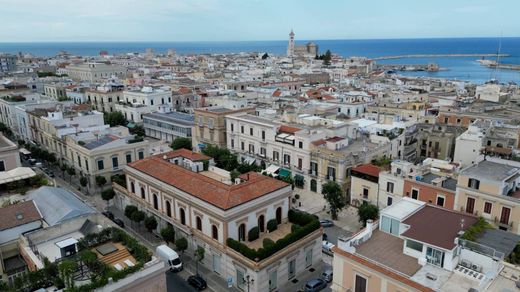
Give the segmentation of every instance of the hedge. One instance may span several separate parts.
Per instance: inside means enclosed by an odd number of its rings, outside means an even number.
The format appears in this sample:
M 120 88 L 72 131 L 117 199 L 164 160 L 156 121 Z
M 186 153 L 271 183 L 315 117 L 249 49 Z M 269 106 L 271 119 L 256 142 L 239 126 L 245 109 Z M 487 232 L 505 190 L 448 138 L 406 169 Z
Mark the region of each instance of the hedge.
M 263 247 L 257 250 L 249 248 L 243 243 L 230 238 L 228 238 L 226 242 L 228 246 L 253 261 L 260 261 L 272 255 L 293 243 L 301 239 L 311 233 L 320 228 L 320 221 L 314 216 L 304 212 L 293 210 L 289 210 L 289 221 L 294 224 L 291 227 L 291 233 L 275 242 L 269 239 L 263 240 Z M 254 227 L 250 232 L 254 229 L 259 227 Z
M 267 229 L 270 233 L 271 232 L 277 229 L 278 223 L 276 219 L 272 219 L 267 222 Z
M 248 241 L 253 241 L 259 238 L 259 228 L 257 227 L 253 227 L 253 228 L 249 230 L 248 235 Z

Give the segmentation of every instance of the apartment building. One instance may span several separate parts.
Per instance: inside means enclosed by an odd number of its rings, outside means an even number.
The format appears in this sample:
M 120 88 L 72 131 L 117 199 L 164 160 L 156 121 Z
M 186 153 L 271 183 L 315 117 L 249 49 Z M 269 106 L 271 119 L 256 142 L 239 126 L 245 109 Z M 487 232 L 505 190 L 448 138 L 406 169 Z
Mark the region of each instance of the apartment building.
M 252 172 L 241 175 L 237 180 L 231 182 L 229 173 L 211 165 L 210 157 L 182 149 L 130 163 L 124 170 L 127 181 L 127 188 L 114 184 L 116 195 L 115 203 L 118 208 L 124 209 L 126 205 L 133 204 L 159 219 L 159 229 L 170 224 L 175 229 L 177 237 L 186 237 L 189 242 L 189 250 L 193 250 L 198 246 L 205 249 L 205 259 L 201 264 L 205 265 L 214 273 L 227 280 L 234 286 L 243 290 L 247 287 L 243 280 L 246 275 L 255 281 L 248 286 L 249 291 L 268 291 L 275 290 L 304 270 L 318 263 L 321 259 L 321 228 L 265 259 L 256 261 L 249 259 L 229 246 L 227 242 L 228 238 L 241 242 L 254 249 L 261 247 L 261 239 L 289 232 L 288 215 L 290 207 L 291 186 L 284 182 Z M 248 241 L 248 230 L 258 226 L 260 238 L 252 241 Z M 266 224 L 271 220 L 276 220 L 278 227 L 276 231 L 267 233 Z
M 510 268 L 505 268 L 504 259 L 510 254 L 516 243 L 499 246 L 493 241 L 508 238 L 507 234 L 499 230 L 490 230 L 479 236 L 473 241 L 463 239 L 459 236 L 477 223 L 479 219 L 472 215 L 457 212 L 408 198 L 403 199 L 382 210 L 377 221 L 368 221 L 365 229 L 349 237 L 339 238 L 337 247 L 333 248 L 334 253 L 333 266 L 334 274 L 332 291 L 456 291 L 500 291 L 499 286 L 514 290 L 515 281 L 500 273 L 504 268 L 511 272 Z M 495 240 L 489 240 L 494 236 Z
M 515 234 L 520 234 L 519 221 L 520 223 L 520 212 L 518 207 L 520 202 L 520 195 L 518 190 L 520 169 L 514 166 L 485 160 L 469 167 L 464 170 L 459 174 L 456 193 L 455 210 L 459 210 L 467 213 L 483 217 L 490 223 L 502 230 L 506 230 Z
M 25 95 L 17 95 L 11 96 L 11 95 L 0 97 L 0 122 L 7 126 L 14 132 L 12 133 L 18 134 L 19 130 L 19 125 L 17 120 L 16 111 L 17 106 L 26 104 L 37 103 L 40 99 L 40 94 L 27 94 Z
M 207 107 L 203 108 L 194 109 L 195 119 L 195 124 L 192 131 L 192 141 L 193 149 L 199 151 L 207 144 L 215 145 L 219 147 L 227 147 L 226 120 L 226 116 L 241 113 L 249 113 L 253 114 L 256 110 L 254 108 L 230 109 L 223 107 Z
M 101 86 L 97 86 L 97 87 L 93 89 L 89 89 L 85 90 L 85 96 L 86 102 L 92 105 L 93 109 L 104 112 L 112 112 L 115 110 L 115 106 L 119 101 L 123 99 L 123 95 L 124 85 L 117 83 L 108 83 Z
M 417 141 L 418 139 L 417 148 L 417 157 L 420 159 L 424 159 L 429 157 L 444 160 L 453 158 L 455 149 L 455 140 L 458 135 L 463 132 L 463 129 L 459 127 L 453 127 L 437 124 L 428 124 L 424 123 L 417 125 Z
M 375 204 L 379 201 L 379 174 L 382 170 L 381 168 L 371 164 L 366 164 L 351 168 L 350 172 L 351 176 L 351 184 L 350 203 L 355 206 L 358 206 L 364 202 Z
M 17 58 L 15 55 L 7 54 L 0 54 L 0 72 L 4 73 L 9 72 L 15 71 L 17 67 Z
M 393 204 L 393 202 L 397 201 L 401 199 L 405 193 L 404 188 L 405 178 L 410 176 L 410 174 L 413 178 L 415 174 L 414 171 L 416 167 L 413 163 L 403 160 L 394 160 L 391 164 L 391 169 L 388 171 L 383 171 L 379 172 L 379 181 L 378 179 L 379 188 L 378 192 L 379 192 L 377 204 L 378 208 L 384 208 Z
M 404 196 L 417 200 L 432 204 L 452 210 L 454 209 L 457 184 L 457 179 L 429 172 L 427 173 L 418 174 L 412 178 L 405 178 L 404 181 L 403 191 Z
M 188 138 L 192 138 L 192 129 L 195 124 L 194 121 L 194 115 L 180 112 L 159 109 L 159 112 L 147 114 L 143 115 L 143 124 L 146 136 L 151 137 L 169 142 L 171 142 L 179 137 Z
M 65 68 L 64 73 L 74 80 L 78 81 L 82 81 L 97 82 L 114 77 L 123 78 L 126 76 L 127 68 L 120 66 L 107 64 L 103 63 L 90 62 L 88 63 L 76 64 L 70 65 Z
M 172 103 L 172 95 L 170 90 L 165 88 L 154 88 L 145 86 L 138 90 L 125 90 L 123 93 L 123 98 L 115 106 L 115 110 L 122 112 L 126 119 L 135 123 L 142 123 L 144 114 L 150 113 L 158 111 L 160 107 L 171 107 Z

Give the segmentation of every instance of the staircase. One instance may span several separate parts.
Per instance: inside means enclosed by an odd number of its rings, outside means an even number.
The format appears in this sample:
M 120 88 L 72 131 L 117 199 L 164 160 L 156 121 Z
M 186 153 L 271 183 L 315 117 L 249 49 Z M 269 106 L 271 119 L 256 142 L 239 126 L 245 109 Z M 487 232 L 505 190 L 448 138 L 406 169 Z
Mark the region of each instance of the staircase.
M 105 256 L 100 259 L 103 262 L 108 265 L 112 265 L 118 263 L 122 263 L 126 259 L 131 258 L 129 251 L 125 248 L 117 250 L 117 251 Z

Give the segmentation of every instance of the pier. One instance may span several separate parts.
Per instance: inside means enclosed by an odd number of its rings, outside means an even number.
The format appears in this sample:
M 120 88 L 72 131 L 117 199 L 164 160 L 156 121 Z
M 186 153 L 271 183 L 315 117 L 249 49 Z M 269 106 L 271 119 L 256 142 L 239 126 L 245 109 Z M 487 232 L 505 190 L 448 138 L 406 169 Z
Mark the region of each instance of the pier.
M 478 58 L 483 57 L 510 57 L 510 54 L 498 54 L 494 53 L 496 54 L 410 54 L 406 55 L 388 56 L 383 56 L 370 59 L 375 61 L 380 60 L 401 59 L 408 58 L 438 58 L 461 57 L 474 57 Z
M 419 71 L 436 72 L 440 70 L 440 67 L 435 63 L 431 63 L 427 64 L 377 64 L 375 68 L 386 71 Z

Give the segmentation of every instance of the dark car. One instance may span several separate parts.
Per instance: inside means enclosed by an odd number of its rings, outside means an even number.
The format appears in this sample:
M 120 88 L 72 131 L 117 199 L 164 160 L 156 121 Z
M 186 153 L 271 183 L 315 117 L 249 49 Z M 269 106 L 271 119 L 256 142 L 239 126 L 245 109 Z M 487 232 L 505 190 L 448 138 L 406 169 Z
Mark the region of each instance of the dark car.
M 207 284 L 205 280 L 199 275 L 191 275 L 193 276 L 189 276 L 187 280 L 188 284 L 197 289 L 198 290 L 203 290 L 207 288 Z
M 48 175 L 49 177 L 54 178 L 55 177 L 54 172 L 50 171 L 49 170 Z
M 105 211 L 101 213 L 111 220 L 114 220 L 114 216 L 112 212 L 108 211 Z
M 114 220 L 113 218 L 113 222 L 122 228 L 126 227 L 125 226 L 124 222 L 120 219 L 119 218 L 115 218 Z
M 320 225 L 323 227 L 330 227 L 334 226 L 334 222 L 332 220 L 326 219 L 320 219 Z
M 303 291 L 308 292 L 316 292 L 326 288 L 327 284 L 324 280 L 320 279 L 312 279 L 308 281 L 303 288 Z

